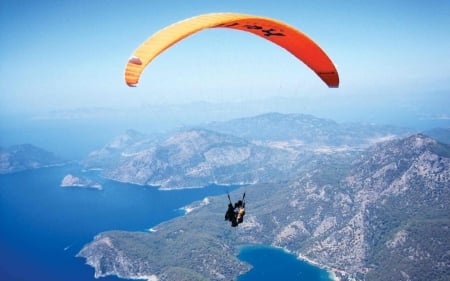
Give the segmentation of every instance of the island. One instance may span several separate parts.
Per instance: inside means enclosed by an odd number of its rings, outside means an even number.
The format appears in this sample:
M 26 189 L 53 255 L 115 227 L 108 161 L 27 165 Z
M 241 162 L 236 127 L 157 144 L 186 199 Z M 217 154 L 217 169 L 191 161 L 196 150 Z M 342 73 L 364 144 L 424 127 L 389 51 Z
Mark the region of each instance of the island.
M 63 178 L 61 183 L 60 186 L 63 187 L 74 187 L 91 188 L 95 189 L 102 190 L 102 186 L 101 184 L 89 179 L 77 177 L 70 174 L 68 174 Z

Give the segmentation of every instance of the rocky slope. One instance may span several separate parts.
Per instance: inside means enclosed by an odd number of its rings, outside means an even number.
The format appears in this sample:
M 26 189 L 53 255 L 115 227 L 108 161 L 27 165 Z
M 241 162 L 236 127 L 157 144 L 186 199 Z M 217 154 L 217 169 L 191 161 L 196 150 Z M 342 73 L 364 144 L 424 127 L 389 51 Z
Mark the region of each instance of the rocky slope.
M 286 171 L 290 170 L 298 154 L 289 152 L 284 149 L 272 148 L 253 144 L 243 139 L 206 130 L 198 129 L 182 131 L 175 134 L 158 145 L 150 146 L 145 149 L 127 157 L 122 157 L 118 165 L 105 171 L 104 175 L 108 178 L 125 182 L 131 182 L 144 185 L 159 186 L 163 188 L 178 188 L 196 186 L 204 186 L 211 183 L 222 184 L 246 184 L 269 180 L 274 175 L 286 175 Z
M 295 181 L 259 184 L 246 187 L 248 201 L 246 221 L 235 230 L 222 220 L 227 200 L 224 196 L 209 198 L 205 204 L 184 216 L 159 225 L 152 233 L 114 231 L 102 233 L 80 251 L 78 256 L 86 258 L 88 264 L 95 268 L 96 276 L 115 275 L 130 278 L 141 276 L 151 276 L 160 280 L 232 280 L 250 268 L 236 258 L 239 246 L 252 243 L 278 246 L 333 270 L 344 280 L 448 280 L 450 269 L 450 153 L 450 147 L 423 135 L 414 135 L 406 138 L 372 146 L 348 164 L 339 162 L 343 159 L 332 157 L 311 163 L 308 168 L 299 172 Z M 237 197 L 241 191 L 237 191 L 232 197 Z
M 307 115 L 271 113 L 244 119 L 239 119 L 221 123 L 215 123 L 196 128 L 183 129 L 162 140 L 149 140 L 135 133 L 129 132 L 98 151 L 91 153 L 85 162 L 86 167 L 103 167 L 105 177 L 118 181 L 169 188 L 178 188 L 194 186 L 206 186 L 213 183 L 226 185 L 237 184 L 250 184 L 268 182 L 285 181 L 291 179 L 312 162 L 323 161 L 331 155 L 350 156 L 374 143 L 408 134 L 408 130 L 388 127 L 361 125 L 342 125 L 330 120 L 322 119 Z

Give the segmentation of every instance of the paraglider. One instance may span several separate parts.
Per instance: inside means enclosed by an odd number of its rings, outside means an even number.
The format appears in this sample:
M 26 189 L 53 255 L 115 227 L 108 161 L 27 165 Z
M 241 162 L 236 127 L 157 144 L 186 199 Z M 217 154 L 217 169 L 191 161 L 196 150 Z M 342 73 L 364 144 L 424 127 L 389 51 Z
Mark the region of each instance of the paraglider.
M 235 13 L 213 13 L 196 16 L 173 24 L 160 30 L 145 41 L 138 47 L 128 61 L 125 71 L 125 80 L 128 86 L 136 86 L 142 73 L 149 63 L 165 50 L 185 38 L 199 31 L 210 28 L 228 28 L 248 32 L 261 37 L 285 49 L 305 64 L 312 70 L 330 87 L 339 87 L 339 78 L 338 73 L 333 63 L 324 51 L 311 39 L 299 30 L 280 21 L 270 18 L 251 15 Z
M 242 198 L 242 200 L 238 200 L 233 206 L 229 193 L 228 196 L 229 202 L 227 212 L 226 210 L 225 216 L 225 220 L 230 221 L 232 227 L 235 227 L 242 223 L 244 218 L 245 212 L 245 191 Z

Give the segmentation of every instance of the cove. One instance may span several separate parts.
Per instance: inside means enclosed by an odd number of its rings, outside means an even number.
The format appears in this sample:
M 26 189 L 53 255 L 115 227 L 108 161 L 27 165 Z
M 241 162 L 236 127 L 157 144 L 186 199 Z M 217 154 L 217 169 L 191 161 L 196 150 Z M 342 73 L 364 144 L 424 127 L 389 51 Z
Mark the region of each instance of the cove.
M 240 276 L 237 280 L 240 281 L 249 281 L 280 280 L 287 281 L 291 280 L 300 281 L 333 281 L 333 279 L 328 271 L 313 265 L 307 262 L 300 260 L 294 255 L 287 252 L 282 249 L 268 246 L 258 245 L 244 246 L 240 251 L 238 258 L 243 261 L 250 263 L 253 267 L 250 271 L 245 274 Z

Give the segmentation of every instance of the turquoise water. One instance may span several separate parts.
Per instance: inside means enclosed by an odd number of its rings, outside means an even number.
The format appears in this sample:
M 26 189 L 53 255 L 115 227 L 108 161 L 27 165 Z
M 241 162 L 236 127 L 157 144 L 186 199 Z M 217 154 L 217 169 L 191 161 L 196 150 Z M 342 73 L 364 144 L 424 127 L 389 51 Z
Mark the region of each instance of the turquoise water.
M 238 278 L 238 281 L 276 280 L 291 281 L 332 281 L 327 271 L 300 260 L 296 258 L 296 256 L 288 253 L 282 249 L 265 246 L 248 246 L 241 249 L 239 256 L 240 259 L 249 263 L 253 266 L 252 270 Z
M 85 259 L 74 257 L 85 244 L 91 242 L 94 236 L 103 231 L 112 230 L 145 231 L 162 222 L 184 214 L 180 208 L 208 196 L 221 195 L 225 193 L 224 187 L 212 186 L 206 188 L 165 191 L 102 179 L 96 172 L 83 173 L 78 165 L 35 170 L 0 176 L 0 261 L 0 280 L 66 280 L 64 281 L 94 280 L 94 269 L 85 264 Z M 263 248 L 244 248 L 239 257 L 254 265 L 254 270 L 240 277 L 239 281 L 290 280 L 329 281 L 322 277 L 310 277 L 310 279 L 290 279 L 296 276 L 316 276 L 309 272 L 310 268 L 304 265 L 292 256 L 281 251 Z M 61 179 L 69 173 L 80 177 L 93 178 L 103 185 L 103 190 L 80 188 L 60 188 Z M 115 277 L 104 277 L 102 281 L 123 280 Z M 312 266 L 318 271 L 320 276 L 326 273 Z M 224 213 L 226 208 L 226 202 L 224 202 Z M 230 191 L 237 187 L 229 187 Z M 280 274 L 285 274 L 279 280 Z

